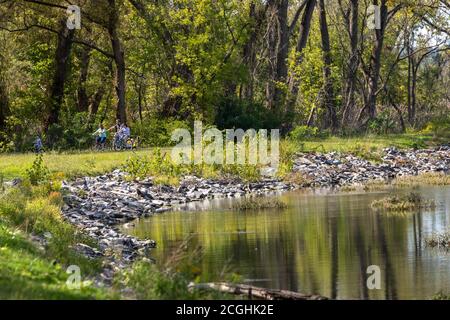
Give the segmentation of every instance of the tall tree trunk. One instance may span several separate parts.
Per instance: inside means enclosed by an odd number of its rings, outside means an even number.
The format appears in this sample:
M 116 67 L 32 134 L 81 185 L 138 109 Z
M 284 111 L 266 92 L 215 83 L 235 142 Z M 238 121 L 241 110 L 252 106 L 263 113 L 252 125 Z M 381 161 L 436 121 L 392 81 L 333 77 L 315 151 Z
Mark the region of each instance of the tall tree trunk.
M 239 95 L 241 99 L 252 101 L 254 93 L 254 75 L 256 60 L 256 51 L 255 47 L 258 36 L 261 27 L 264 20 L 264 16 L 257 7 L 255 1 L 250 2 L 249 18 L 252 23 L 252 25 L 248 39 L 243 48 L 243 54 L 242 52 L 243 60 L 243 65 L 247 68 L 248 76 L 248 82 L 241 84 Z
M 373 48 L 370 60 L 369 79 L 368 96 L 366 109 L 367 109 L 369 119 L 374 119 L 376 116 L 376 108 L 378 89 L 378 82 L 380 74 L 381 64 L 381 55 L 383 47 L 384 39 L 385 32 L 387 23 L 388 12 L 387 3 L 386 5 L 387 0 L 381 0 L 380 15 L 381 28 L 375 30 L 375 44 Z M 374 5 L 378 5 L 378 0 L 374 0 L 373 3 Z
M 2 131 L 5 127 L 6 123 L 6 119 L 10 112 L 9 109 L 9 101 L 7 92 L 6 83 L 2 74 L 2 69 L 0 69 L 0 131 Z M 0 68 L 2 68 L 1 62 L 0 64 Z
M 89 107 L 89 98 L 87 93 L 86 84 L 87 81 L 90 62 L 90 57 L 92 49 L 88 47 L 83 47 L 83 48 L 80 54 L 80 65 L 81 63 L 80 71 L 80 75 L 77 94 L 78 98 L 78 112 L 87 112 Z
M 9 107 L 9 101 L 6 83 L 6 80 L 3 72 L 6 68 L 5 66 L 6 62 L 0 51 L 0 130 L 1 132 L 4 128 L 5 130 L 6 123 L 6 119 L 10 112 Z
M 411 77 L 411 86 L 410 90 L 411 98 L 411 105 L 408 114 L 408 120 L 411 126 L 413 127 L 415 126 L 416 114 L 416 96 L 417 78 L 418 68 L 413 65 Z
M 108 31 L 112 47 L 116 69 L 116 75 L 115 73 L 116 83 L 116 90 L 118 102 L 117 103 L 116 115 L 117 119 L 122 123 L 127 123 L 126 100 L 126 72 L 124 51 L 118 34 L 119 20 L 119 9 L 116 0 L 108 0 L 110 6 L 109 10 Z
M 95 117 L 95 116 L 97 113 L 102 100 L 105 93 L 105 89 L 103 85 L 101 86 L 100 86 L 94 95 L 90 102 L 90 115 Z
M 408 117 L 408 121 L 411 125 L 411 99 L 411 93 L 412 71 L 414 68 L 414 61 L 412 55 L 412 50 L 411 46 L 410 35 L 407 35 L 408 38 L 406 42 L 408 58 L 407 60 L 408 62 L 408 66 L 407 87 L 407 105 Z
M 278 18 L 279 36 L 279 40 L 277 54 L 277 58 L 276 77 L 275 81 L 278 83 L 285 83 L 287 79 L 287 61 L 289 50 L 289 37 L 288 14 L 288 0 L 279 0 Z M 284 97 L 283 90 L 276 84 L 275 91 L 275 95 L 274 99 L 275 103 L 275 108 L 280 108 Z
M 358 0 L 350 0 L 349 4 L 350 6 L 349 11 L 350 15 L 347 27 L 350 40 L 350 49 L 351 55 L 349 61 L 345 82 L 344 91 L 344 108 L 342 116 L 342 126 L 351 126 L 354 121 L 355 107 L 355 96 L 357 80 L 357 72 L 359 64 L 358 39 L 358 23 L 359 7 Z
M 302 17 L 300 27 L 299 34 L 295 50 L 296 58 L 296 65 L 300 65 L 303 59 L 302 52 L 306 45 L 310 30 L 313 13 L 316 4 L 316 0 L 308 0 L 305 7 Z M 298 76 L 293 71 L 288 80 L 289 91 L 288 95 L 287 106 L 287 113 L 288 115 L 292 113 L 295 107 L 295 102 L 296 104 L 299 88 L 299 81 Z
M 64 92 L 70 60 L 70 55 L 73 43 L 74 31 L 67 28 L 65 19 L 60 21 L 60 31 L 58 34 L 58 40 L 55 58 L 55 69 L 52 84 L 50 89 L 49 104 L 49 114 L 45 124 L 45 128 L 47 131 L 50 126 L 59 122 L 59 118 Z
M 324 105 L 327 111 L 327 119 L 330 127 L 333 133 L 338 129 L 338 121 L 335 107 L 336 103 L 331 75 L 331 71 L 332 61 L 329 34 L 325 8 L 324 0 L 319 0 L 319 4 L 320 16 L 319 15 L 320 23 L 321 37 L 323 57 L 324 61 L 323 73 L 324 79 Z
M 270 18 L 269 23 L 269 62 L 269 81 L 266 88 L 266 103 L 268 108 L 274 110 L 279 106 L 283 96 L 282 90 L 279 87 L 279 82 L 285 82 L 287 75 L 287 61 L 289 46 L 289 28 L 287 19 L 288 9 L 288 0 L 274 0 L 269 3 L 268 13 Z

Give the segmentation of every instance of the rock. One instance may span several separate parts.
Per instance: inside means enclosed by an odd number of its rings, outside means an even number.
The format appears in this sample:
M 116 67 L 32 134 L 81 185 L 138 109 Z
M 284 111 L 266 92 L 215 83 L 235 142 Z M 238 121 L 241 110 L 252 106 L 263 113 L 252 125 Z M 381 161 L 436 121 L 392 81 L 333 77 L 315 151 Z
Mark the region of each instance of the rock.
M 103 256 L 103 255 L 100 251 L 89 246 L 81 243 L 79 243 L 72 247 L 78 253 L 86 257 L 91 259 L 95 259 Z

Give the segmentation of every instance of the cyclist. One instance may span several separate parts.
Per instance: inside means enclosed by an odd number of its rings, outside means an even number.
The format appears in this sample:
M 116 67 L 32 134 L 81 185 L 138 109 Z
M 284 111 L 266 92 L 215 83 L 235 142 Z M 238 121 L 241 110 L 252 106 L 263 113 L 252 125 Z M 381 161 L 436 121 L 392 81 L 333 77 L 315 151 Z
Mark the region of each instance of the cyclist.
M 107 134 L 107 132 L 102 124 L 101 124 L 99 128 L 93 135 L 96 136 L 96 145 L 97 147 L 101 147 L 103 148 L 106 142 Z
M 37 135 L 35 141 L 34 140 L 34 145 L 35 153 L 37 153 L 38 154 L 43 152 L 43 144 L 41 139 L 39 135 Z

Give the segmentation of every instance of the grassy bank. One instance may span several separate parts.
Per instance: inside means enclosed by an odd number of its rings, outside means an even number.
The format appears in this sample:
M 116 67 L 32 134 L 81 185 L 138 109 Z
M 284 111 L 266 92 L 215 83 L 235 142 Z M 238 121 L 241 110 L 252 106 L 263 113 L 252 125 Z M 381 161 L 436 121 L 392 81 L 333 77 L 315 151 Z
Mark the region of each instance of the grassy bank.
M 337 137 L 330 137 L 323 139 L 318 139 L 303 141 L 283 141 L 281 145 L 281 155 L 298 151 L 311 152 L 315 151 L 320 152 L 328 152 L 332 151 L 349 152 L 366 157 L 376 158 L 383 148 L 394 146 L 400 148 L 406 148 L 423 147 L 432 142 L 432 135 L 412 134 L 354 137 L 347 138 Z M 63 173 L 66 178 L 70 178 L 78 176 L 102 174 L 120 166 L 131 156 L 135 154 L 139 156 L 150 155 L 154 149 L 144 149 L 134 152 L 89 152 L 91 151 L 56 153 L 50 152 L 45 154 L 45 162 L 50 171 L 54 173 Z M 0 176 L 7 180 L 26 176 L 26 169 L 30 167 L 34 160 L 35 155 L 31 153 L 26 154 L 0 154 Z
M 68 277 L 65 266 L 61 264 L 46 253 L 29 240 L 29 235 L 22 231 L 13 227 L 9 227 L 4 222 L 0 222 L 0 299 L 106 299 L 112 297 L 110 292 L 94 287 L 88 282 L 83 283 L 79 290 L 71 289 L 66 283 Z

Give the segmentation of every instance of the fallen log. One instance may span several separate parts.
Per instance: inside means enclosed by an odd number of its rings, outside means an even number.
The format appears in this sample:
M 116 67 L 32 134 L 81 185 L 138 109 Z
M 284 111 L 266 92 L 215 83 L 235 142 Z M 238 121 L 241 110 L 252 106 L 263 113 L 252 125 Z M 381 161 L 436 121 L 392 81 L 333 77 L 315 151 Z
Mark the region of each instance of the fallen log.
M 216 283 L 205 283 L 195 284 L 193 283 L 189 284 L 189 289 L 206 290 L 212 290 L 220 292 L 229 294 L 242 295 L 246 295 L 250 299 L 257 298 L 255 299 L 272 300 L 328 300 L 328 298 L 323 296 L 318 295 L 314 295 L 304 294 L 296 292 L 286 290 L 270 289 L 258 287 L 242 284 L 235 284 L 220 282 Z

